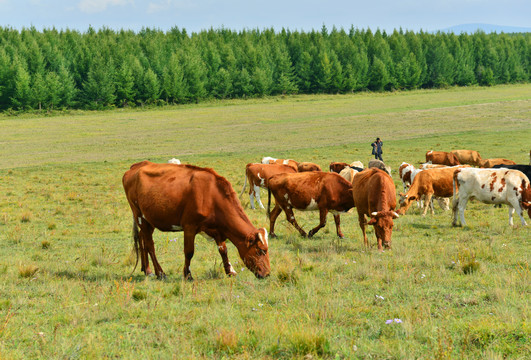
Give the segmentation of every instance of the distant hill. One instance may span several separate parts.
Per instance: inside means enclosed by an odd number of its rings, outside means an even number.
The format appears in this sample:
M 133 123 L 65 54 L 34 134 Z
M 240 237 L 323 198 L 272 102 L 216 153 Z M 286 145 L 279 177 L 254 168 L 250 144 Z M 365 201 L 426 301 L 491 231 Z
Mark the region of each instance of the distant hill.
M 475 23 L 473 24 L 463 24 L 450 27 L 445 29 L 441 29 L 442 32 L 452 32 L 456 34 L 465 33 L 474 33 L 480 29 L 486 33 L 490 33 L 494 32 L 499 33 L 503 32 L 506 33 L 520 33 L 531 32 L 531 27 L 524 27 L 504 26 L 488 24 Z

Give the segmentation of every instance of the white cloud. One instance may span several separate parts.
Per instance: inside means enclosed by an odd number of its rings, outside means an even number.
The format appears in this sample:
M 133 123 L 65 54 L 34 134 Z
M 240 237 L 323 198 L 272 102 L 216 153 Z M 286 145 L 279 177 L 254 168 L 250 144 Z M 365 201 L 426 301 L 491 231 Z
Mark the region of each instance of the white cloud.
M 78 8 L 83 12 L 91 14 L 91 13 L 95 13 L 102 12 L 106 10 L 108 6 L 124 6 L 133 1 L 129 0 L 81 0 L 78 4 Z
M 198 3 L 202 6 L 206 5 L 198 1 L 183 0 L 185 1 L 167 0 L 163 0 L 161 1 L 152 1 L 148 3 L 147 13 L 151 14 L 156 13 L 165 12 L 163 11 L 168 11 L 173 8 L 182 10 L 187 9 L 195 8 Z M 210 0 L 205 3 L 210 4 Z

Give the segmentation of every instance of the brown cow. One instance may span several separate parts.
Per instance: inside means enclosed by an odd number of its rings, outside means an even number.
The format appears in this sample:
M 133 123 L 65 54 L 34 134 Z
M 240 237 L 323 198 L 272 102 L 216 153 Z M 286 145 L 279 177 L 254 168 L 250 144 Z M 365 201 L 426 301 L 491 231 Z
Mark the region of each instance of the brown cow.
M 414 201 L 424 200 L 424 208 L 422 216 L 425 216 L 429 206 L 433 215 L 434 211 L 431 201 L 433 196 L 440 198 L 450 198 L 453 194 L 453 174 L 457 168 L 469 167 L 469 165 L 464 166 L 448 167 L 442 168 L 428 169 L 418 172 L 414 177 L 413 182 L 406 194 L 400 192 L 400 208 L 398 213 L 402 215 L 406 213 L 406 212 Z M 448 209 L 448 205 L 444 206 Z
M 479 152 L 472 150 L 452 150 L 451 153 L 455 155 L 461 164 L 468 164 L 474 166 L 480 166 L 482 162 L 482 159 L 479 153 Z
M 334 172 L 339 174 L 345 167 L 350 166 L 346 163 L 342 162 L 331 162 L 329 166 L 329 168 L 330 172 Z
M 227 238 L 235 245 L 245 265 L 260 279 L 270 274 L 270 265 L 268 251 L 268 238 L 266 228 L 258 229 L 254 227 L 245 213 L 230 183 L 211 169 L 188 165 L 158 164 L 144 161 L 133 165 L 123 176 L 123 185 L 128 201 L 133 213 L 133 229 L 135 249 L 137 254 L 137 264 L 140 252 L 142 268 L 146 275 L 150 274 L 148 253 L 151 258 L 156 275 L 160 278 L 166 277 L 155 255 L 155 250 L 152 235 L 155 228 L 161 231 L 183 231 L 185 260 L 184 269 L 184 277 L 191 280 L 190 263 L 194 253 L 194 242 L 196 234 L 200 233 L 209 238 L 213 238 L 221 255 L 225 271 L 229 275 L 237 275 L 228 260 L 225 242 Z
M 366 233 L 366 224 L 373 225 L 377 239 L 378 249 L 383 250 L 382 245 L 387 248 L 391 248 L 391 240 L 393 224 L 393 220 L 400 216 L 395 212 L 396 202 L 395 187 L 392 178 L 386 172 L 376 168 L 371 168 L 360 172 L 355 175 L 352 185 L 353 199 L 357 209 L 359 224 L 362 230 L 365 246 L 368 247 L 369 245 Z M 367 224 L 366 215 L 371 218 Z
M 264 164 L 250 163 L 246 165 L 246 174 L 243 187 L 239 197 L 241 198 L 247 185 L 247 180 L 249 183 L 249 196 L 251 209 L 255 209 L 254 203 L 256 199 L 261 209 L 265 209 L 260 198 L 260 187 L 267 188 L 268 180 L 272 175 L 283 173 L 292 173 L 297 172 L 290 165 L 268 164 Z
M 320 166 L 317 164 L 309 162 L 300 162 L 297 167 L 297 171 L 300 172 L 301 172 L 322 171 Z
M 304 211 L 315 210 L 319 210 L 320 214 L 320 224 L 308 232 L 308 237 L 312 237 L 318 230 L 325 226 L 326 222 L 326 216 L 329 211 L 333 213 L 338 237 L 344 238 L 340 228 L 340 217 L 339 212 L 345 212 L 354 207 L 351 184 L 336 173 L 326 172 L 305 172 L 293 174 L 281 174 L 272 176 L 269 180 L 268 201 L 268 212 L 270 220 L 270 236 L 275 238 L 274 228 L 275 222 L 280 213 L 284 211 L 288 220 L 300 233 L 305 238 L 306 232 L 299 226 L 294 217 L 293 208 Z M 270 213 L 271 193 L 275 196 L 276 203 L 274 208 Z
M 491 168 L 495 165 L 516 165 L 516 162 L 513 161 L 508 159 L 500 158 L 495 158 L 491 159 L 487 159 L 483 160 L 480 167 L 483 168 Z
M 456 156 L 452 153 L 440 151 L 428 151 L 425 156 L 426 160 L 426 162 L 430 162 L 434 164 L 438 164 L 450 166 L 454 166 L 459 165 L 461 164 Z
M 290 159 L 278 159 L 270 157 L 263 157 L 261 163 L 264 164 L 274 164 L 287 165 L 291 167 L 296 171 L 298 171 L 298 162 L 294 160 Z

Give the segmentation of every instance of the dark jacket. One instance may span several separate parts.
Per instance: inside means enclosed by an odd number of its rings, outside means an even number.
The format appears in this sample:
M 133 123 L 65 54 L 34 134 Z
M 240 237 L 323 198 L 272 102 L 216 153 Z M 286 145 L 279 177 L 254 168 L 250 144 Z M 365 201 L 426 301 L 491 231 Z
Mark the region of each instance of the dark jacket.
M 372 148 L 372 155 L 380 155 L 383 153 L 382 149 L 383 143 L 381 140 L 377 142 L 376 141 L 371 144 Z

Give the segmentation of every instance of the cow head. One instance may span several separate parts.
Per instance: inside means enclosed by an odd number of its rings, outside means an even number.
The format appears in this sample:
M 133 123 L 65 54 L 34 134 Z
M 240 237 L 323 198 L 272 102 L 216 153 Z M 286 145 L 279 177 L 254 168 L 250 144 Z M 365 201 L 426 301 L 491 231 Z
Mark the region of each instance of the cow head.
M 525 186 L 525 181 L 522 181 L 522 189 L 523 187 L 522 196 L 522 200 L 521 205 L 523 209 L 528 211 L 528 215 L 531 219 L 531 185 L 528 185 L 526 189 L 524 186 Z
M 382 245 L 386 248 L 391 248 L 391 243 L 392 229 L 394 225 L 393 220 L 400 216 L 394 211 L 380 211 L 371 213 L 371 218 L 368 223 L 369 225 L 373 225 L 378 242 L 378 247 L 381 251 Z
M 398 214 L 403 215 L 404 215 L 411 205 L 413 201 L 417 200 L 417 197 L 414 195 L 409 196 L 409 195 L 403 193 L 399 193 L 399 203 L 400 209 L 398 210 Z
M 254 273 L 257 278 L 264 278 L 270 275 L 270 265 L 268 249 L 268 234 L 266 228 L 260 228 L 257 232 L 247 237 L 246 242 L 247 251 L 245 253 L 242 257 L 243 260 L 248 269 Z

